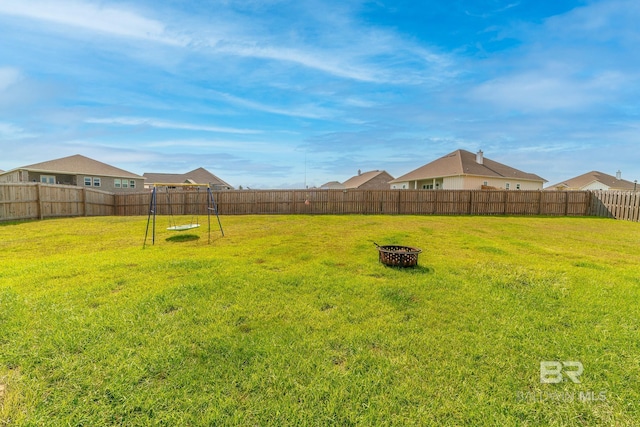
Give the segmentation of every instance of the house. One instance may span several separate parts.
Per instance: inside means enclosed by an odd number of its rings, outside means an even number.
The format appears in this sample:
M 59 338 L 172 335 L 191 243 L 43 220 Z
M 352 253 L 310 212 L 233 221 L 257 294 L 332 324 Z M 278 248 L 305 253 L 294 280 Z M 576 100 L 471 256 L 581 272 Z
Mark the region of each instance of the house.
M 143 189 L 144 179 L 143 177 L 84 156 L 78 154 L 71 156 L 16 168 L 0 174 L 0 183 L 38 182 L 42 183 L 68 185 L 93 188 L 112 192 L 139 191 Z
M 391 181 L 391 189 L 445 189 L 449 190 L 472 189 L 542 190 L 546 180 L 535 174 L 524 172 L 509 166 L 497 162 L 485 157 L 481 150 L 474 154 L 468 151 L 459 149 L 395 179 Z
M 145 187 L 148 188 L 158 184 L 173 184 L 177 186 L 184 184 L 199 184 L 204 186 L 208 185 L 213 190 L 232 190 L 233 187 L 210 172 L 201 167 L 183 174 L 157 173 L 145 173 L 142 175 L 146 178 Z
M 343 189 L 345 188 L 343 184 L 337 181 L 330 181 L 320 186 L 321 189 Z
M 621 175 L 621 171 L 617 171 L 616 176 L 609 175 L 598 171 L 592 171 L 586 173 L 559 183 L 547 187 L 546 190 L 557 190 L 561 191 L 582 190 L 612 190 L 635 191 L 637 187 L 637 183 L 622 179 Z
M 362 173 L 359 169 L 358 174 L 342 183 L 343 188 L 348 189 L 386 190 L 390 189 L 389 182 L 393 180 L 393 176 L 385 171 L 376 170 Z

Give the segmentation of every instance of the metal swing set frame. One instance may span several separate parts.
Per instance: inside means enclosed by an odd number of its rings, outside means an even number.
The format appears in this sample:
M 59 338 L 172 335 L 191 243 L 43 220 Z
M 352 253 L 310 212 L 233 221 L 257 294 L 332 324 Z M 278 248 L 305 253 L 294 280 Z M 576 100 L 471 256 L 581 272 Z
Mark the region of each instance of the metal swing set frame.
M 155 183 L 152 190 L 149 206 L 149 211 L 143 247 L 146 247 L 150 224 L 152 227 L 152 244 L 155 244 L 156 228 L 157 201 L 158 187 L 167 187 L 167 203 L 169 212 L 170 223 L 166 230 L 173 231 L 185 231 L 200 227 L 197 213 L 195 215 L 196 221 L 193 221 L 194 215 L 189 224 L 176 225 L 173 215 L 171 199 L 169 188 L 182 187 L 196 187 L 197 191 L 200 192 L 200 187 L 206 187 L 206 195 L 207 201 L 206 205 L 208 232 L 208 243 L 211 243 L 211 213 L 215 213 L 222 236 L 224 237 L 224 233 L 218 213 L 217 205 L 212 191 L 209 185 L 203 184 L 177 184 L 173 183 L 169 184 Z M 196 205 L 196 213 L 198 208 Z M 195 202 L 198 204 L 199 200 Z

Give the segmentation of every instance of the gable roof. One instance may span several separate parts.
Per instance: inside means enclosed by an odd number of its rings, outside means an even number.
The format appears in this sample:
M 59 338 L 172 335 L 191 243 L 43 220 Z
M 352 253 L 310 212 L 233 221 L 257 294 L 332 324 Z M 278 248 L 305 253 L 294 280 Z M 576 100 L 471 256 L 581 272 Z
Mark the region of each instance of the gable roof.
M 118 168 L 78 154 L 66 157 L 16 168 L 16 170 L 25 170 L 37 172 L 43 172 L 58 173 L 78 175 L 94 175 L 115 177 L 128 178 L 143 179 L 143 177 L 119 168 Z
M 210 172 L 201 167 L 183 174 L 157 173 L 144 173 L 143 175 L 146 179 L 148 183 L 159 183 L 182 184 L 190 183 L 193 184 L 211 184 L 233 188 L 233 187 Z
M 545 179 L 535 174 L 524 172 L 503 164 L 484 157 L 481 164 L 476 161 L 476 154 L 460 149 L 457 150 L 412 171 L 390 182 L 394 183 L 412 181 L 452 176 L 468 175 L 488 177 L 506 178 L 535 181 L 547 182 Z
M 560 187 L 569 188 L 583 188 L 594 182 L 599 182 L 611 188 L 633 190 L 635 185 L 633 182 L 622 179 L 618 180 L 615 176 L 610 175 L 597 171 L 591 171 L 570 179 L 548 187 L 549 188 L 556 188 Z
M 320 186 L 321 189 L 343 189 L 344 187 L 345 186 L 341 183 L 337 181 L 330 181 Z
M 358 188 L 364 184 L 377 177 L 380 175 L 385 174 L 389 176 L 390 180 L 394 178 L 384 170 L 382 171 L 376 170 L 372 171 L 361 173 L 353 177 L 342 183 L 344 188 Z

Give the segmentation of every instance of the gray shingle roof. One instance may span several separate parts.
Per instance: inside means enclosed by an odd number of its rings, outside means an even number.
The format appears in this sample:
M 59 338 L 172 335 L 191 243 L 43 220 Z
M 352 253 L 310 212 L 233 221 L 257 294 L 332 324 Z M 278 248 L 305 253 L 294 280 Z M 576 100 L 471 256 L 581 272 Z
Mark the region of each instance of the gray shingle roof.
M 615 176 L 610 175 L 597 171 L 591 171 L 570 179 L 548 187 L 549 188 L 582 188 L 594 182 L 599 182 L 611 188 L 618 189 L 633 190 L 635 184 L 630 181 L 622 179 L 618 180 Z
M 358 188 L 364 184 L 382 174 L 388 175 L 388 180 L 390 181 L 394 178 L 385 171 L 376 170 L 374 171 L 370 171 L 361 173 L 353 177 L 342 183 L 343 187 L 349 189 Z
M 321 185 L 321 187 L 319 188 L 326 189 L 343 189 L 345 188 L 343 184 L 337 181 L 331 181 Z
M 76 174 L 90 175 L 107 176 L 127 178 L 143 179 L 143 177 L 124 170 L 78 154 L 70 156 L 34 164 L 18 168 L 16 169 L 43 172 L 51 172 L 78 175 Z
M 476 154 L 472 153 L 468 151 L 459 149 L 397 178 L 390 182 L 394 183 L 420 180 L 452 176 L 469 175 L 490 177 L 507 178 L 546 182 L 545 179 L 535 174 L 524 172 L 519 170 L 484 157 L 481 165 L 476 160 Z
M 185 183 L 204 184 L 210 184 L 232 188 L 233 187 L 218 177 L 201 167 L 186 173 L 182 174 L 156 173 L 144 173 L 143 175 L 146 179 L 147 184 L 148 183 L 185 184 Z

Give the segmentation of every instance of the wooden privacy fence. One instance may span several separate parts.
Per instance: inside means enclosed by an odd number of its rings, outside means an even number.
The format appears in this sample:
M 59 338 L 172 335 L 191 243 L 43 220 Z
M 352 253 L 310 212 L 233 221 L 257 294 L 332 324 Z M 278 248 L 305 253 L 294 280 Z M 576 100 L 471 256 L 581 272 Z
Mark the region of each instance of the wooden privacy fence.
M 595 216 L 640 221 L 640 192 L 588 191 L 570 191 L 434 190 L 245 190 L 212 192 L 220 215 L 277 214 L 369 214 L 452 215 L 538 215 L 561 216 Z M 111 193 L 79 187 L 33 183 L 0 184 L 0 220 L 38 219 L 68 216 L 141 216 L 149 214 L 151 191 L 131 193 Z M 207 200 L 205 191 L 191 191 L 176 190 L 168 192 L 159 191 L 157 195 L 157 215 L 206 215 Z
M 581 216 L 590 215 L 591 192 L 497 191 L 467 190 L 246 190 L 213 192 L 220 215 L 269 214 L 364 214 L 469 215 L 538 215 Z M 157 215 L 189 215 L 206 213 L 206 199 L 192 191 L 179 191 L 167 193 L 159 192 L 157 198 Z M 146 193 L 124 194 L 116 194 L 116 215 L 146 215 L 149 211 L 150 194 Z
M 36 183 L 20 183 L 18 184 L 0 184 L 0 220 L 13 220 L 36 219 L 77 216 L 104 216 L 115 215 L 115 195 L 111 193 L 92 189 L 72 186 L 51 185 Z
M 640 222 L 640 192 L 624 191 L 593 191 L 592 208 L 591 206 L 592 215 L 602 217 L 606 217 L 637 222 Z

